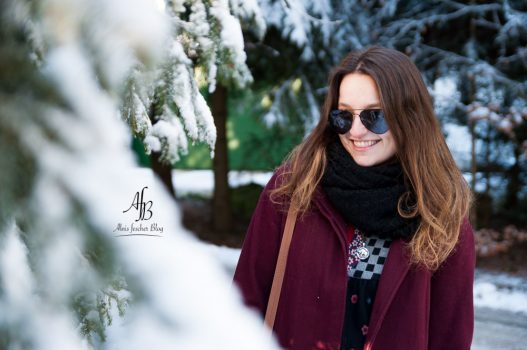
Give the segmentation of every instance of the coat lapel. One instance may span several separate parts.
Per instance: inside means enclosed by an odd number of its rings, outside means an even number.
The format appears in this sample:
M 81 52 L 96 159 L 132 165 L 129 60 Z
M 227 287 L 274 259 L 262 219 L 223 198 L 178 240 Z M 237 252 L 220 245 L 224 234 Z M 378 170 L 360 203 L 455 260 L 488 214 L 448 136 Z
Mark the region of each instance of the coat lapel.
M 378 286 L 369 325 L 369 330 L 366 337 L 365 350 L 371 350 L 385 315 L 397 291 L 405 277 L 409 269 L 409 263 L 404 254 L 404 241 L 400 239 L 395 239 L 391 244 L 389 252 Z
M 347 225 L 343 219 L 332 206 L 326 196 L 324 192 L 319 189 L 318 188 L 314 195 L 313 200 L 315 204 L 323 215 L 328 219 L 343 248 L 343 251 L 346 255 L 347 251 Z M 343 260 L 346 261 L 346 259 Z

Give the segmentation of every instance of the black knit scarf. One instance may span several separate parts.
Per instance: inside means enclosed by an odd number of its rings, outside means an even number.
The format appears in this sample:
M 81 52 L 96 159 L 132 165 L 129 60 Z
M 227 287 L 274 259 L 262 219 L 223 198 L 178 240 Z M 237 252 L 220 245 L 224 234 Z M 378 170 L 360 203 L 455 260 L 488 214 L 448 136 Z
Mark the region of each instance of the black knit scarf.
M 409 238 L 414 234 L 420 222 L 420 218 L 404 219 L 398 213 L 397 207 L 399 198 L 408 191 L 405 185 L 403 171 L 400 163 L 395 157 L 384 163 L 368 167 L 363 167 L 357 164 L 352 157 L 345 149 L 339 140 L 329 143 L 327 150 L 328 163 L 322 181 L 322 187 L 329 200 L 340 213 L 346 222 L 361 230 L 367 236 L 378 236 L 382 238 Z M 412 195 L 409 200 L 414 200 Z M 406 205 L 402 209 L 408 209 Z

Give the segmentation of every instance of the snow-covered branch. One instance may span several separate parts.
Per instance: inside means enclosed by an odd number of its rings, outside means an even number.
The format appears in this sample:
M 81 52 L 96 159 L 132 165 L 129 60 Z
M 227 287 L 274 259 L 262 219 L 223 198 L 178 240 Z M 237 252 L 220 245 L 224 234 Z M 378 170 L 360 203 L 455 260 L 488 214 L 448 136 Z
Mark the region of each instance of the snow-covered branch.
M 457 19 L 470 14 L 477 15 L 481 15 L 491 11 L 502 9 L 500 4 L 482 4 L 480 5 L 468 5 L 460 6 L 452 12 L 444 13 L 438 13 L 429 11 L 421 13 L 418 18 L 410 18 L 393 21 L 386 27 L 384 35 L 398 40 L 406 36 L 412 36 L 408 33 L 411 31 L 420 31 L 427 26 L 428 26 L 438 23 L 443 23 Z
M 196 239 L 182 228 L 179 210 L 158 181 L 149 173 L 137 172 L 129 145 L 131 133 L 122 120 L 117 117 L 119 93 L 129 71 L 138 64 L 154 64 L 161 59 L 164 39 L 169 37 L 168 19 L 148 0 L 49 0 L 37 2 L 10 0 L 0 3 L 0 36 L 7 39 L 0 42 L 1 61 L 11 69 L 0 72 L 0 138 L 2 175 L 0 179 L 0 308 L 0 347 L 8 349 L 26 348 L 47 350 L 108 349 L 272 349 L 276 345 L 263 329 L 262 321 L 242 306 L 238 295 L 219 266 L 203 249 Z M 161 228 L 163 235 L 126 237 L 118 236 L 115 232 L 122 229 L 119 221 L 131 222 L 137 227 L 151 223 L 133 221 L 136 213 L 126 213 L 135 192 L 147 189 L 145 201 L 156 231 Z M 28 18 L 41 30 L 44 46 L 42 65 L 36 65 L 29 56 L 33 48 L 25 35 Z M 182 126 L 170 126 L 176 129 L 162 128 L 180 134 Z M 124 306 L 126 322 L 119 322 Z M 170 139 L 174 134 L 162 134 Z
M 253 29 L 258 36 L 262 36 L 265 31 L 266 25 L 256 1 L 222 0 L 209 1 L 196 0 L 192 1 L 166 1 L 165 10 L 170 19 L 171 26 L 171 36 L 167 39 L 164 63 L 153 72 L 142 70 L 132 81 L 127 90 L 137 91 L 137 98 L 125 99 L 123 118 L 128 121 L 134 133 L 144 141 L 147 153 L 154 151 L 161 153 L 161 160 L 172 164 L 180 159 L 180 155 L 186 154 L 189 138 L 193 142 L 205 142 L 209 147 L 213 157 L 216 138 L 216 130 L 212 114 L 200 89 L 208 85 L 208 92 L 212 93 L 216 88 L 217 83 L 232 86 L 243 87 L 252 82 L 252 76 L 246 64 L 246 56 L 240 20 L 253 24 Z M 150 125 L 144 119 L 146 110 Z

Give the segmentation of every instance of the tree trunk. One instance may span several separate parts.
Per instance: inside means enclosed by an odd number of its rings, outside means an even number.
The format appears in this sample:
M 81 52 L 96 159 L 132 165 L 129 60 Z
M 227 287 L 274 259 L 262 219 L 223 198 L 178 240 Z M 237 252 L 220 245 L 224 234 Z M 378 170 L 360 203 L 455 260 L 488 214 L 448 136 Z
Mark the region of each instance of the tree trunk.
M 153 171 L 163 183 L 165 187 L 175 200 L 176 196 L 172 179 L 172 168 L 170 164 L 166 164 L 162 163 L 159 159 L 160 153 L 156 152 L 152 152 L 150 157 L 151 161 L 151 166 Z
M 492 142 L 491 138 L 492 126 L 490 125 L 490 121 L 486 120 L 486 134 L 484 139 L 485 145 L 485 166 L 486 170 L 481 167 L 479 169 L 485 176 L 485 189 L 483 193 L 478 194 L 477 199 L 477 206 L 478 214 L 477 212 L 478 223 L 480 227 L 491 227 L 491 220 L 493 216 L 493 202 L 491 194 L 491 187 L 490 183 L 491 179 L 490 163 L 491 143 Z
M 477 197 L 476 186 L 477 182 L 476 178 L 477 172 L 476 144 L 475 125 L 476 121 L 471 119 L 469 122 L 470 126 L 471 140 L 471 170 L 472 174 L 471 183 L 472 190 L 475 200 Z M 476 90 L 475 77 L 471 74 L 469 74 L 468 78 L 470 82 L 470 103 L 473 103 L 475 100 Z M 474 227 L 478 227 L 478 220 L 477 211 L 478 204 L 477 199 L 474 204 L 471 209 L 470 214 L 471 220 Z M 474 15 L 471 15 L 470 22 L 470 36 L 471 40 L 475 40 L 476 26 Z M 470 4 L 473 5 L 475 0 L 470 0 Z
M 476 188 L 477 163 L 476 154 L 476 145 L 475 124 L 474 120 L 469 122 L 470 127 L 469 128 L 471 136 L 471 188 L 474 195 L 476 199 L 477 199 L 477 195 Z M 477 225 L 477 206 L 478 204 L 476 200 L 473 206 L 472 206 L 470 214 L 471 220 L 475 228 Z
M 521 151 L 518 145 L 515 145 L 514 150 L 515 163 L 509 170 L 507 173 L 508 180 L 507 189 L 505 197 L 504 208 L 509 210 L 513 210 L 517 208 L 518 204 L 518 193 L 520 192 L 521 186 L 520 176 L 521 172 L 520 163 L 519 165 L 520 159 Z
M 227 104 L 228 92 L 226 87 L 217 84 L 216 90 L 211 94 L 211 109 L 216 127 L 217 131 L 217 138 L 215 146 L 215 156 L 213 160 L 214 182 L 214 187 L 212 213 L 213 229 L 219 233 L 226 233 L 232 229 L 232 215 L 230 199 L 230 191 L 228 181 L 228 173 L 229 169 L 227 139 L 226 130 L 228 110 L 227 112 Z
M 172 176 L 172 168 L 171 164 L 165 164 L 160 161 L 161 152 L 152 152 L 150 157 L 151 161 L 151 167 L 155 175 L 161 180 L 165 187 L 175 200 L 176 197 L 175 190 L 173 185 Z M 149 117 L 153 125 L 156 121 L 155 117 L 159 112 L 156 108 L 156 103 L 157 99 L 155 97 L 151 103 L 149 113 Z

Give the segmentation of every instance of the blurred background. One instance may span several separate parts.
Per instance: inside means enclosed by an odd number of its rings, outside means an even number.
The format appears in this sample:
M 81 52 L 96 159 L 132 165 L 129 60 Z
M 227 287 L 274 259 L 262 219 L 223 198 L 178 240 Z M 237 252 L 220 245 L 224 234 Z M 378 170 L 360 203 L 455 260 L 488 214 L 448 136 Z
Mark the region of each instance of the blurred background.
M 190 170 L 197 169 L 213 171 L 212 187 L 201 193 L 203 201 L 199 203 L 200 191 L 185 190 L 185 178 L 173 172 L 171 188 L 176 188 L 176 198 L 190 207 L 184 216 L 189 227 L 202 224 L 204 218 L 208 218 L 207 227 L 195 227 L 195 231 L 205 234 L 207 239 L 239 247 L 262 185 L 265 181 L 235 186 L 226 182 L 228 172 L 272 172 L 287 154 L 308 133 L 319 118 L 319 110 L 325 94 L 329 70 L 349 51 L 376 44 L 398 49 L 411 57 L 420 69 L 432 95 L 436 111 L 451 151 L 476 196 L 471 220 L 477 231 L 478 264 L 527 276 L 527 262 L 521 259 L 527 247 L 527 117 L 526 91 L 527 65 L 527 4 L 522 1 L 302 1 L 281 2 L 277 1 L 261 6 L 268 29 L 262 38 L 256 38 L 249 23 L 243 30 L 247 64 L 254 79 L 250 86 L 242 89 L 226 86 L 210 94 L 204 88 L 202 92 L 211 107 L 218 133 L 214 162 L 210 156 L 210 148 L 201 142 L 189 146 L 187 154 L 173 164 L 173 169 Z M 141 139 L 135 139 L 134 146 L 141 166 L 153 166 L 156 161 L 144 154 Z M 209 206 L 206 217 L 200 212 L 194 224 L 192 205 Z
M 476 199 L 470 216 L 476 235 L 477 268 L 475 285 L 476 327 L 473 349 L 523 349 L 527 328 L 527 8 L 525 0 L 390 0 L 220 0 L 105 0 L 4 0 L 0 5 L 0 284 L 0 301 L 6 316 L 0 319 L 0 348 L 142 348 L 156 344 L 158 348 L 255 348 L 255 342 L 264 350 L 273 346 L 265 340 L 259 341 L 258 319 L 241 308 L 238 298 L 227 290 L 254 207 L 273 170 L 317 123 L 329 72 L 348 52 L 377 44 L 406 53 L 422 71 L 448 144 Z M 155 223 L 165 231 L 146 230 L 152 237 L 115 239 L 116 226 L 127 207 L 138 210 L 143 200 L 133 196 L 147 185 Z M 208 276 L 222 303 L 207 301 L 205 306 L 230 319 L 229 326 L 213 312 L 203 313 L 204 290 L 194 276 Z M 205 329 L 222 335 L 221 339 L 198 336 Z M 242 337 L 237 326 L 246 327 Z

